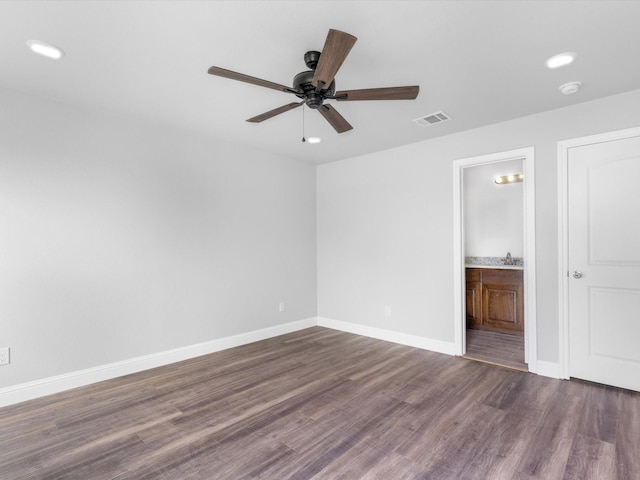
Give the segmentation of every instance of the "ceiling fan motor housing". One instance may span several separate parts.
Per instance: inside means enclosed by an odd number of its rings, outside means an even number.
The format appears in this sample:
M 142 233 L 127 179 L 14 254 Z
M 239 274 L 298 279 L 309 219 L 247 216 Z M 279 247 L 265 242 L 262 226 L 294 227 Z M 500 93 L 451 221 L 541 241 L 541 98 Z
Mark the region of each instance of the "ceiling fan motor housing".
M 335 92 L 335 81 L 334 79 L 327 89 L 322 89 L 318 92 L 312 83 L 315 72 L 311 70 L 298 73 L 293 80 L 293 89 L 301 91 L 304 93 L 296 94 L 299 98 L 303 99 L 309 108 L 316 109 L 322 105 L 327 96 L 332 96 Z M 315 52 L 309 52 L 306 54 L 313 53 Z

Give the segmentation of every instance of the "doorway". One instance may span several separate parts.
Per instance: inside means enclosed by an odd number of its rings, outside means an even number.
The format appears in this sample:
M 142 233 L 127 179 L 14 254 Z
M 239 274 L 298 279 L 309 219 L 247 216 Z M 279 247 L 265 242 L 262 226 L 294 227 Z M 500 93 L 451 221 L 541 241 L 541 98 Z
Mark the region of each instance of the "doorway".
M 535 283 L 534 160 L 533 147 L 487 155 L 455 161 L 453 165 L 454 183 L 454 304 L 455 324 L 454 339 L 458 354 L 478 357 L 477 352 L 478 345 L 492 354 L 486 358 L 475 358 L 480 360 L 515 368 L 511 356 L 520 354 L 524 351 L 523 361 L 519 362 L 519 369 L 535 372 L 537 355 L 536 344 Z M 522 233 L 522 256 L 504 252 L 498 257 L 475 259 L 471 261 L 489 262 L 489 265 L 478 265 L 478 269 L 467 270 L 467 262 L 472 255 L 467 254 L 465 244 L 466 238 L 464 180 L 466 172 L 471 172 L 473 167 L 484 166 L 489 169 L 505 165 L 505 175 L 512 173 L 522 173 L 521 183 L 522 187 L 521 219 Z M 521 302 L 523 324 L 520 339 L 513 336 L 513 322 L 517 317 L 511 314 L 519 307 L 517 302 Z M 468 317 L 472 320 L 479 315 L 483 316 L 484 327 L 468 329 Z M 522 171 L 506 172 L 506 168 L 513 168 L 514 163 L 522 165 Z M 493 268 L 499 263 L 501 268 Z M 468 273 L 470 282 L 466 282 Z M 519 293 L 517 289 L 518 282 L 520 287 Z M 505 361 L 500 361 L 501 354 Z

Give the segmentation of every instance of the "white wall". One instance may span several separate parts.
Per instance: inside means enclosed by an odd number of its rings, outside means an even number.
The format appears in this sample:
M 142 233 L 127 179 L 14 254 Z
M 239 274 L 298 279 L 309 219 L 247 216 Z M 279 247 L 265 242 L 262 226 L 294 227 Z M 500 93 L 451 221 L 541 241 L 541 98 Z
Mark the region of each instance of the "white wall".
M 627 93 L 440 138 L 318 167 L 317 180 L 318 282 L 318 316 L 450 342 L 454 340 L 453 289 L 452 161 L 459 159 L 533 146 L 535 150 L 536 228 L 538 360 L 558 362 L 558 266 L 557 141 L 640 125 L 640 89 Z M 384 305 L 391 305 L 392 316 L 384 316 Z
M 0 388 L 316 316 L 315 227 L 315 167 L 206 137 L 101 112 L 92 112 L 0 89 L 0 309 L 0 346 L 10 346 L 12 364 L 0 367 Z M 278 313 L 278 301 L 286 301 L 286 312 Z
M 464 228 L 465 256 L 490 257 L 505 257 L 508 251 L 514 257 L 522 257 L 524 248 L 523 233 L 523 186 L 521 182 L 499 185 L 494 182 L 495 177 L 518 173 L 523 173 L 523 160 L 511 160 L 497 163 L 464 168 L 463 172 Z
M 311 317 L 319 316 L 446 342 L 453 342 L 452 160 L 535 146 L 536 178 L 538 360 L 558 361 L 557 216 L 557 141 L 640 125 L 640 90 L 570 107 L 314 168 L 294 160 L 281 158 L 211 138 L 101 112 L 90 111 L 0 90 L 0 346 L 11 346 L 12 364 L 0 367 L 0 388 Z M 278 313 L 277 302 L 286 300 L 286 312 Z M 384 316 L 385 305 L 391 306 L 391 316 Z

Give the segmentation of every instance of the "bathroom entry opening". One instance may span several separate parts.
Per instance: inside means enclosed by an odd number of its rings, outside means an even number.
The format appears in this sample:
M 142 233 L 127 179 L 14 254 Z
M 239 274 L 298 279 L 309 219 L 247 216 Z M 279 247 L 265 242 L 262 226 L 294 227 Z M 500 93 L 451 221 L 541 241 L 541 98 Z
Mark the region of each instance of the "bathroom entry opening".
M 537 360 L 535 318 L 535 272 L 534 171 L 533 147 L 517 150 L 454 161 L 454 281 L 455 343 L 459 354 L 474 359 L 535 372 Z M 521 323 L 522 331 L 518 333 L 516 319 Z M 519 307 L 521 315 L 516 316 Z
M 465 357 L 471 359 L 527 371 L 524 352 L 523 231 L 523 159 L 509 160 L 464 168 L 462 182 L 465 277 L 466 343 Z

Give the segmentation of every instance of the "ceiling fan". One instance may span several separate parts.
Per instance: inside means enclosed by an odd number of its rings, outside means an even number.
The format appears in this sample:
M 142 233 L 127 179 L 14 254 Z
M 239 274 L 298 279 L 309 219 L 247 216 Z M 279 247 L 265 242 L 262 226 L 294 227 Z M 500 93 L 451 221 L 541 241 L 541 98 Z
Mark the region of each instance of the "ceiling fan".
M 294 78 L 292 87 L 279 84 L 214 66 L 208 69 L 209 74 L 223 77 L 277 90 L 295 95 L 301 102 L 293 102 L 248 119 L 247 122 L 258 123 L 306 104 L 309 108 L 318 110 L 334 129 L 339 133 L 347 132 L 353 128 L 331 105 L 325 104 L 325 100 L 349 101 L 372 100 L 411 100 L 416 98 L 419 92 L 419 86 L 408 86 L 336 91 L 335 81 L 334 77 L 346 58 L 358 38 L 337 30 L 330 29 L 327 36 L 322 52 L 314 51 L 308 51 L 304 56 L 305 63 L 310 70 L 299 73 Z

